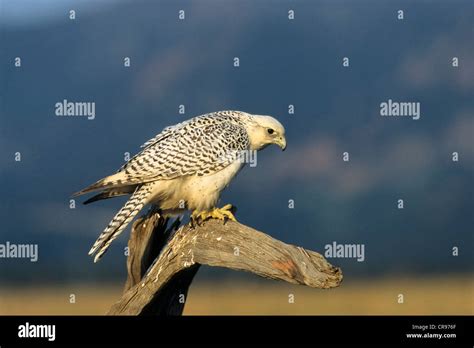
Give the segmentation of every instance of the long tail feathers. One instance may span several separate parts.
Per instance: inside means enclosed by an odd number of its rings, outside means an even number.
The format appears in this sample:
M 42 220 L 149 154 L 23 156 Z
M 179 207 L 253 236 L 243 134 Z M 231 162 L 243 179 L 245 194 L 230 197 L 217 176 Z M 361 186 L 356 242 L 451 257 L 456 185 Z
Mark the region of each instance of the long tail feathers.
M 97 194 L 83 202 L 84 206 L 85 205 L 101 200 L 108 199 L 121 196 L 124 195 L 131 194 L 135 191 L 136 187 L 136 185 L 134 186 L 129 186 L 121 188 L 106 190 L 103 191 L 98 194 Z
M 79 191 L 74 193 L 71 197 L 76 197 L 84 194 L 102 189 L 104 189 L 108 186 L 105 183 L 105 179 L 101 179 L 93 184 Z
M 99 180 L 91 185 L 73 194 L 72 197 L 80 196 L 87 193 L 95 191 L 112 190 L 123 187 L 130 186 L 135 186 L 141 183 L 142 181 L 132 177 L 127 177 L 123 172 L 119 172 L 115 174 L 104 178 Z
M 142 208 L 148 203 L 148 199 L 151 193 L 153 185 L 151 184 L 145 184 L 137 188 L 133 194 L 124 206 L 120 210 L 111 221 L 106 228 L 101 234 L 92 247 L 89 252 L 89 256 L 95 254 L 94 262 L 97 262 L 106 251 L 110 245 L 128 225 Z

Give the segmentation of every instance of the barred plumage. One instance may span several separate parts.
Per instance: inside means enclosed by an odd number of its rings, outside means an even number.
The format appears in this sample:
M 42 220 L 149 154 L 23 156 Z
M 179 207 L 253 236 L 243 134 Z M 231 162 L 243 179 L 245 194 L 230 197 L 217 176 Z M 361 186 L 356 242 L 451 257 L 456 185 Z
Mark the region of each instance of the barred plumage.
M 181 213 L 187 210 L 203 211 L 215 207 L 221 191 L 227 186 L 243 165 L 240 156 L 242 152 L 261 149 L 272 143 L 279 145 L 284 149 L 286 145 L 283 126 L 276 120 L 269 116 L 253 115 L 238 111 L 222 111 L 199 116 L 167 128 L 143 145 L 143 150 L 121 167 L 117 173 L 102 179 L 90 186 L 76 193 L 78 195 L 98 190 L 103 190 L 99 194 L 87 200 L 85 204 L 134 192 L 130 199 L 109 224 L 90 250 L 90 254 L 96 253 L 95 262 L 100 258 L 114 239 L 119 235 L 146 204 L 151 203 L 158 205 L 166 214 Z
M 109 246 L 127 226 L 141 209 L 146 205 L 151 194 L 154 183 L 149 183 L 138 187 L 127 202 L 115 216 L 93 245 L 89 252 L 89 256 L 97 252 L 94 261 L 98 261 L 105 252 Z

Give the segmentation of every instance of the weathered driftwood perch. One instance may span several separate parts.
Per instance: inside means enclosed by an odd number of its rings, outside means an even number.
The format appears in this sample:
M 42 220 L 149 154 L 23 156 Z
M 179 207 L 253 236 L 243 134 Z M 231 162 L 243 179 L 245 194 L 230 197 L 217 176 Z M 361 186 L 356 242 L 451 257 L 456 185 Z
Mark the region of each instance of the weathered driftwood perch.
M 216 220 L 208 220 L 203 225 L 192 228 L 189 224 L 178 228 L 179 220 L 168 226 L 168 220 L 160 217 L 158 210 L 152 209 L 149 213 L 136 221 L 133 226 L 129 244 L 129 254 L 127 262 L 128 277 L 122 298 L 111 307 L 108 314 L 115 315 L 181 315 L 183 311 L 188 289 L 200 265 L 218 266 L 238 270 L 248 271 L 267 278 L 282 280 L 295 284 L 301 284 L 316 288 L 330 288 L 338 286 L 342 280 L 342 273 L 340 269 L 331 265 L 318 253 L 278 241 L 263 233 L 236 222 L 228 221 L 224 224 Z

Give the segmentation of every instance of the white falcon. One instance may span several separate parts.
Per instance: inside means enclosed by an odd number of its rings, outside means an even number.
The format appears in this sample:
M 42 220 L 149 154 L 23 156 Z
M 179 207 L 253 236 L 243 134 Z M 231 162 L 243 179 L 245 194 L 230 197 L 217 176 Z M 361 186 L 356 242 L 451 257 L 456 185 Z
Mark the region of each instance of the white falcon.
M 271 116 L 254 115 L 239 111 L 220 111 L 195 117 L 181 123 L 164 128 L 162 132 L 142 145 L 143 150 L 132 158 L 114 174 L 102 179 L 73 195 L 72 197 L 95 191 L 102 191 L 83 203 L 87 204 L 99 200 L 130 194 L 130 198 L 110 222 L 89 251 L 89 255 L 96 254 L 94 262 L 98 261 L 112 242 L 126 227 L 143 207 L 150 203 L 158 206 L 165 215 L 181 214 L 187 211 L 192 211 L 191 220 L 198 223 L 210 218 L 235 220 L 230 203 L 222 208 L 216 207 L 221 191 L 226 188 L 245 163 L 243 159 L 248 151 L 258 151 L 271 144 L 277 144 L 283 151 L 286 147 L 285 130 L 281 123 Z

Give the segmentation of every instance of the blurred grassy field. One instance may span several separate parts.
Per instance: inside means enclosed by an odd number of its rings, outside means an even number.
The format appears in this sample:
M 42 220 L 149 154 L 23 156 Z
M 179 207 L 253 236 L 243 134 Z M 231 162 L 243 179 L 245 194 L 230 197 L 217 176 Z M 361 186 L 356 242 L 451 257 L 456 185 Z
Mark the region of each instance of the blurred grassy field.
M 191 287 L 185 310 L 185 315 L 297 315 L 374 314 L 474 314 L 474 277 L 465 276 L 440 276 L 433 278 L 395 278 L 343 283 L 339 288 L 328 290 L 314 289 L 272 281 L 254 282 L 233 282 L 227 281 L 199 282 Z M 95 284 L 74 284 L 70 285 L 21 288 L 0 288 L 0 315 L 39 314 L 80 315 L 91 314 L 104 314 L 115 300 L 121 296 L 122 284 L 107 285 Z M 404 304 L 398 304 L 398 294 L 404 294 Z M 75 294 L 75 303 L 70 303 L 71 294 Z M 294 303 L 289 303 L 290 294 L 294 295 Z

